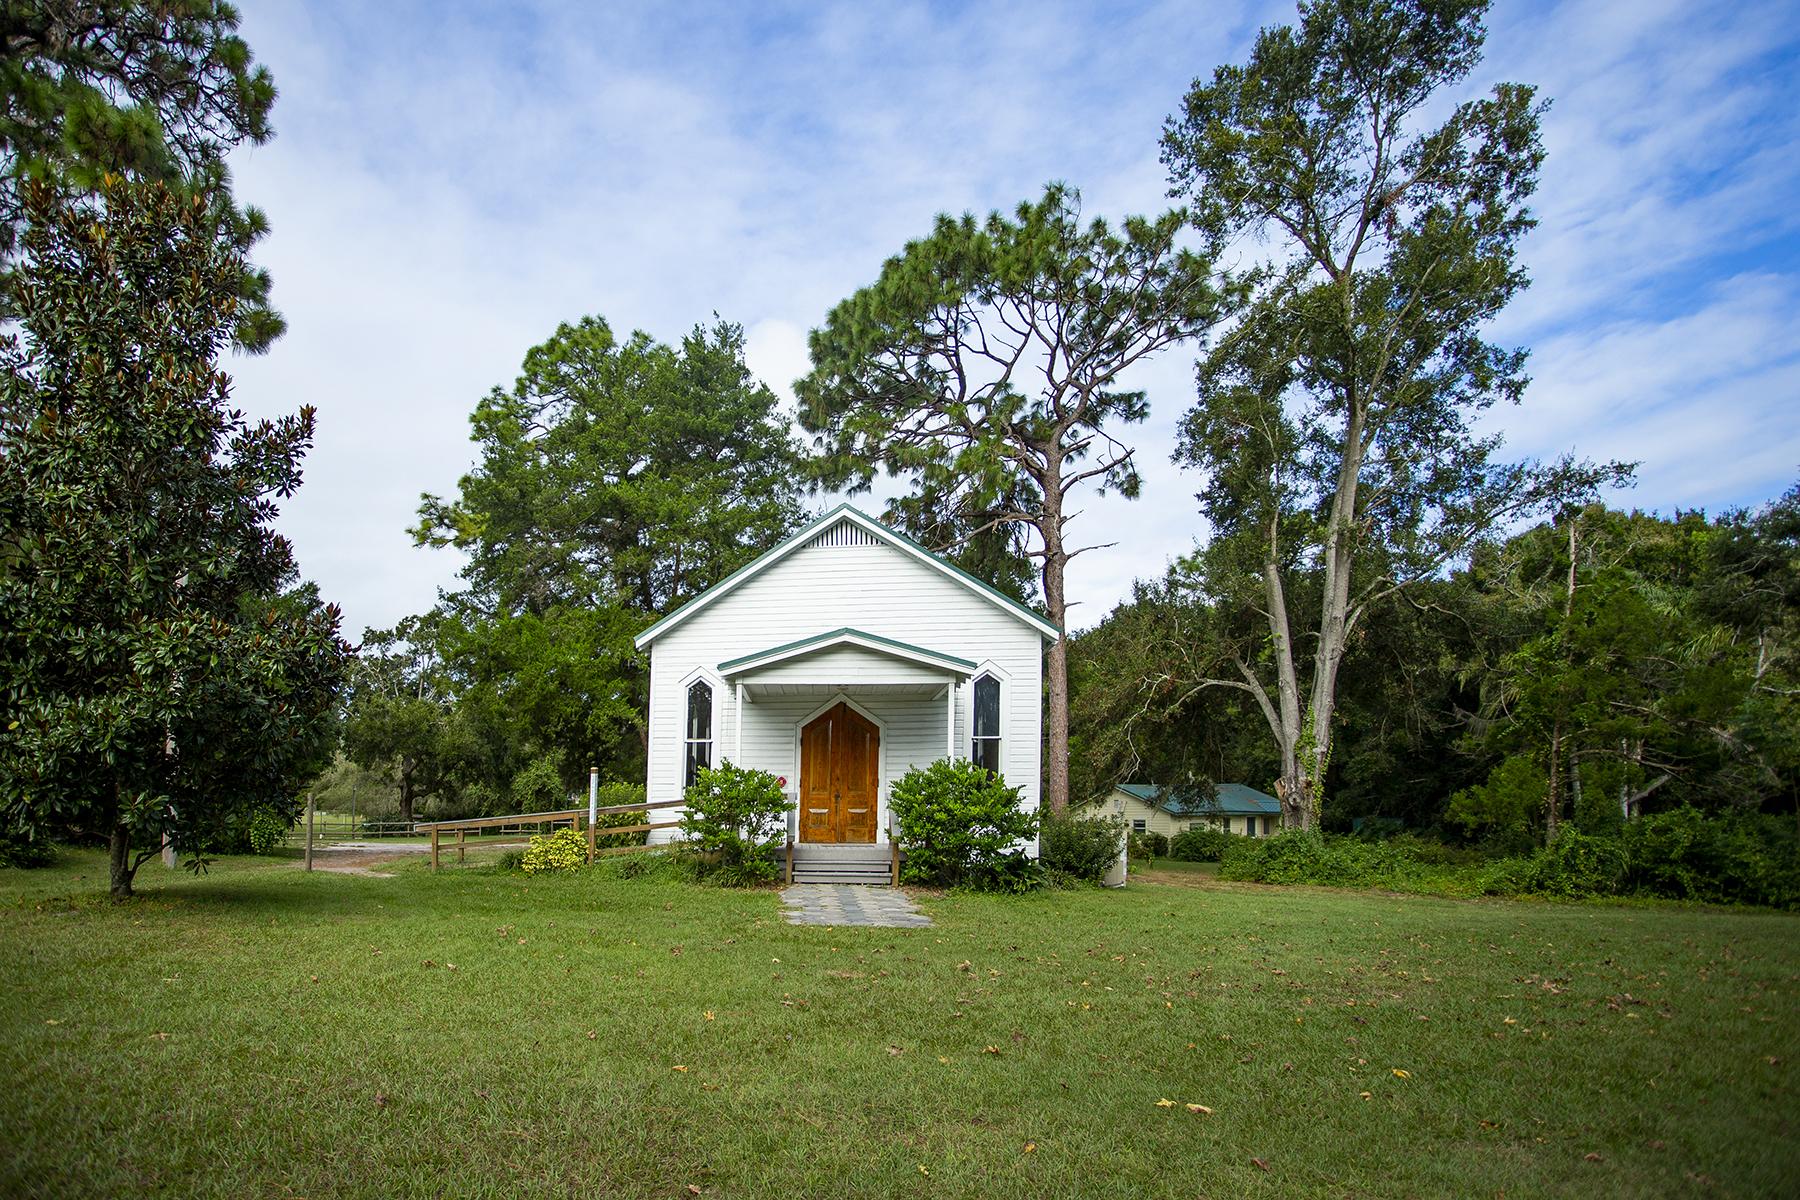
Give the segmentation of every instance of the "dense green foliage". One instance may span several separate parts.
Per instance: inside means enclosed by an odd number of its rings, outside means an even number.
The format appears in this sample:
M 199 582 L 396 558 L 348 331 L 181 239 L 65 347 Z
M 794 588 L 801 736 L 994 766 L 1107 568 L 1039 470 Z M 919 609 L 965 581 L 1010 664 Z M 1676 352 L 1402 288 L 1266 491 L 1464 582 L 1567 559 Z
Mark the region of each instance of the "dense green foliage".
M 1065 574 L 1076 549 L 1066 544 L 1069 496 L 1085 484 L 1135 497 L 1140 486 L 1132 448 L 1117 440 L 1123 426 L 1146 419 L 1146 394 L 1119 388 L 1116 376 L 1164 348 L 1201 336 L 1229 313 L 1232 289 L 1215 275 L 1212 256 L 1178 244 L 1188 214 L 1177 209 L 1154 219 L 1130 216 L 1116 230 L 1100 219 L 1083 225 L 1078 193 L 1052 184 L 1040 201 L 1019 204 L 1013 217 L 939 214 L 932 231 L 883 264 L 879 280 L 837 305 L 808 339 L 813 371 L 796 384 L 802 426 L 818 435 L 812 476 L 830 488 L 867 489 L 881 469 L 908 481 L 913 491 L 891 502 L 888 517 L 1004 589 L 1019 592 L 1024 557 L 1037 558 L 1043 610 L 1058 627 L 1066 622 Z M 1069 798 L 1066 641 L 1058 639 L 1046 660 L 1045 805 L 1059 811 Z
M 1058 813 L 1042 812 L 1040 823 L 1040 862 L 1050 878 L 1064 877 L 1084 883 L 1098 883 L 1118 861 L 1123 834 L 1122 821 L 1113 817 L 1090 818 L 1070 812 Z
M 1007 786 L 1001 777 L 965 759 L 940 759 L 922 767 L 916 765 L 891 786 L 890 806 L 899 824 L 903 851 L 902 882 L 947 886 L 992 884 L 1002 890 L 1012 890 L 1024 866 L 1016 861 L 1018 844 L 1037 836 L 1037 814 L 1022 811 L 1020 790 Z
M 1243 840 L 1240 835 L 1233 835 L 1218 829 L 1204 828 L 1191 829 L 1178 834 L 1170 841 L 1169 857 L 1182 861 L 1203 862 L 1213 862 L 1220 861 Z
M 765 771 L 739 768 L 725 761 L 719 768 L 699 770 L 695 784 L 687 788 L 684 797 L 686 803 L 680 823 L 682 837 L 700 851 L 717 854 L 718 880 L 734 886 L 765 882 L 778 876 L 775 853 L 780 846 L 785 814 L 793 809 L 775 776 Z
M 1405 835 L 1384 841 L 1290 833 L 1267 839 L 1236 838 L 1223 859 L 1220 878 L 1266 883 L 1389 888 L 1408 891 L 1577 898 L 1620 896 L 1800 907 L 1800 852 L 1793 827 L 1787 819 L 1736 813 L 1709 816 L 1693 808 L 1680 808 L 1632 820 L 1607 837 L 1566 828 L 1552 844 L 1525 856 L 1489 857 Z
M 0 263 L 12 259 L 29 218 L 22 186 L 28 180 L 47 181 L 76 192 L 97 192 L 108 174 L 159 183 L 203 208 L 202 224 L 241 254 L 268 232 L 267 220 L 254 206 L 240 210 L 232 202 L 224 156 L 234 145 L 265 143 L 273 134 L 267 118 L 277 94 L 268 68 L 254 65 L 251 50 L 237 34 L 238 9 L 223 0 L 106 0 L 75 4 L 60 0 L 6 0 L 0 7 L 5 36 L 0 42 Z M 239 309 L 232 315 L 233 343 L 252 352 L 264 350 L 286 328 L 283 319 L 268 306 L 269 276 L 238 263 Z
M 331 719 L 349 654 L 337 636 L 338 612 L 298 582 L 289 544 L 272 530 L 277 500 L 293 494 L 313 431 L 314 411 L 252 425 L 229 406 L 230 379 L 215 366 L 238 313 L 242 256 L 213 236 L 204 205 L 153 185 L 112 180 L 94 202 L 68 204 L 48 185 L 29 188 L 25 256 L 11 283 L 22 332 L 0 343 L 0 611 L 0 812 L 9 831 L 105 838 L 112 846 L 112 888 L 128 895 L 136 867 L 166 835 L 181 850 L 195 849 L 267 808 L 292 818 L 305 783 L 328 762 L 335 734 Z
M 1346 663 L 1333 762 L 1325 777 L 1324 825 L 1346 832 L 1355 816 L 1387 815 L 1454 840 L 1505 842 L 1518 852 L 1546 838 L 1552 755 L 1560 763 L 1563 824 L 1600 834 L 1622 823 L 1627 804 L 1638 814 L 1689 805 L 1713 814 L 1743 809 L 1793 813 L 1800 776 L 1800 725 L 1793 699 L 1800 675 L 1800 493 L 1798 489 L 1757 510 L 1665 517 L 1588 508 L 1570 517 L 1476 547 L 1467 565 L 1370 611 Z M 1279 774 L 1279 757 L 1266 723 L 1245 695 L 1202 686 L 1221 618 L 1211 597 L 1179 575 L 1139 592 L 1075 642 L 1074 661 L 1079 782 L 1092 795 L 1117 778 L 1181 778 L 1192 772 L 1257 784 Z M 1574 593 L 1570 592 L 1569 522 L 1575 523 Z

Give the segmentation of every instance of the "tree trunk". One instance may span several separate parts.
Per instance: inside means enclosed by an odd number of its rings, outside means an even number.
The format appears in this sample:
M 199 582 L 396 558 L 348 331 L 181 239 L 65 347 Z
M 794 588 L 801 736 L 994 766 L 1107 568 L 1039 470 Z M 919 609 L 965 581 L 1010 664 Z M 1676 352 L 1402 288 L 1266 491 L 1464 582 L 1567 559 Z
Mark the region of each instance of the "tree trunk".
M 1565 644 L 1563 681 L 1559 688 L 1557 713 L 1552 734 L 1550 750 L 1550 767 L 1547 789 L 1546 844 L 1553 844 L 1559 834 L 1561 811 L 1561 785 L 1560 774 L 1562 746 L 1565 732 L 1564 717 L 1567 704 L 1567 677 L 1572 664 L 1572 649 L 1569 626 L 1572 616 L 1572 603 L 1576 580 L 1576 516 L 1572 515 L 1570 520 L 1568 550 L 1569 561 L 1565 599 L 1563 638 Z
M 1298 687 L 1284 587 L 1279 570 L 1278 516 L 1270 519 L 1264 566 L 1264 581 L 1277 674 L 1277 719 L 1272 730 L 1276 738 L 1281 773 L 1276 786 L 1286 828 L 1305 828 L 1305 804 L 1306 780 L 1299 761 L 1298 746 L 1300 736 Z
M 110 894 L 113 899 L 130 898 L 133 894 L 132 884 L 135 871 L 131 861 L 130 846 L 131 831 L 124 823 L 115 823 L 109 837 L 109 876 Z
M 1367 418 L 1366 406 L 1353 391 L 1348 404 L 1349 412 L 1337 485 L 1324 539 L 1325 558 L 1323 592 L 1314 679 L 1301 752 L 1306 775 L 1301 799 L 1303 828 L 1317 826 L 1322 799 L 1321 789 L 1331 750 L 1336 677 L 1346 647 L 1351 579 L 1355 556 L 1351 541 L 1356 519 L 1356 508 Z
M 1066 632 L 1060 632 L 1045 658 L 1047 700 L 1044 731 L 1042 801 L 1053 813 L 1065 812 L 1069 797 L 1069 705 Z M 1042 583 L 1050 619 L 1061 631 L 1065 629 L 1066 611 L 1065 577 L 1067 558 L 1061 535 L 1063 497 L 1061 492 L 1060 461 L 1052 451 L 1041 487 L 1043 503 L 1038 527 L 1045 549 Z
M 413 774 L 416 764 L 408 762 L 403 754 L 401 760 L 399 795 L 400 819 L 410 826 L 413 820 L 413 805 L 414 801 Z

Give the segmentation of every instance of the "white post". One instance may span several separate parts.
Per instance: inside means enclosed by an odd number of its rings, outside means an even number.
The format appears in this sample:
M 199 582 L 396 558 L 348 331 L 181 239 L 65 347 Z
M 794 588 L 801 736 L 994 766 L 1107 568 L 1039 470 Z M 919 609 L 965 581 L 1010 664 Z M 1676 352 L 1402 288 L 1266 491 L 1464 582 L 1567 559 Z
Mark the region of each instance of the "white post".
M 953 678 L 948 684 L 946 689 L 947 701 L 947 758 L 954 761 L 956 754 L 955 721 L 956 715 L 956 685 Z
M 165 868 L 173 870 L 178 866 L 179 859 L 169 834 L 165 833 L 162 838 L 162 846 L 161 857 Z
M 313 870 L 314 816 L 313 796 L 309 792 L 307 804 L 307 828 L 305 852 L 305 870 L 309 872 Z
M 742 768 L 744 712 L 744 685 L 741 678 L 734 682 L 734 718 L 735 724 L 733 764 Z
M 590 781 L 588 815 L 588 826 L 590 830 L 596 825 L 597 811 L 598 767 L 590 767 Z

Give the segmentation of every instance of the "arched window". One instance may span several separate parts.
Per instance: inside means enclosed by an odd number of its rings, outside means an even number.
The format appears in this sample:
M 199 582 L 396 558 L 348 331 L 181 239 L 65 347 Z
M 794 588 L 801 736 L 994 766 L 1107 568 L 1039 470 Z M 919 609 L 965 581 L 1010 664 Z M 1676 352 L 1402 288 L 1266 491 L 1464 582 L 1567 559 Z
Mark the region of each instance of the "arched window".
M 699 770 L 710 768 L 712 764 L 712 725 L 713 693 L 711 687 L 703 680 L 690 685 L 687 695 L 687 710 L 685 772 L 685 786 L 695 785 Z
M 1001 774 L 1000 683 L 991 676 L 983 675 L 974 682 L 971 762 L 996 774 Z

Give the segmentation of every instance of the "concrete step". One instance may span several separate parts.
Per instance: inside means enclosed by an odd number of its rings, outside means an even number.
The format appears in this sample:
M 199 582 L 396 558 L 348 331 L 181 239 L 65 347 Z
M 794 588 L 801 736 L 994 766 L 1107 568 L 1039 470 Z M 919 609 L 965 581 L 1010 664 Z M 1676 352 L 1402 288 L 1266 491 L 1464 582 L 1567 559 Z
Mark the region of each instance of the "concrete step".
M 836 884 L 866 886 L 890 885 L 892 881 L 891 871 L 875 872 L 857 872 L 811 869 L 804 870 L 796 868 L 792 881 L 797 884 Z

